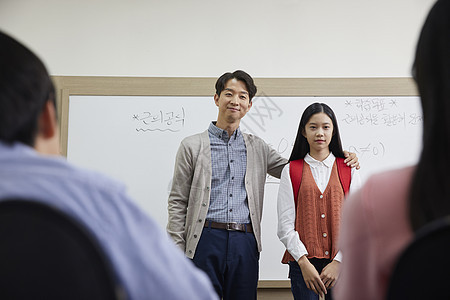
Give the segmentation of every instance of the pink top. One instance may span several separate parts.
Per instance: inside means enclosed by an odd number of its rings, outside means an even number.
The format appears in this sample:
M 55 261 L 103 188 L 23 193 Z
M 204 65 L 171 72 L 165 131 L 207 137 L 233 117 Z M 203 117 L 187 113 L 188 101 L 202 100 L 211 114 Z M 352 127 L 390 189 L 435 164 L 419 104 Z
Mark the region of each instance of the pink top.
M 351 195 L 344 205 L 340 241 L 339 246 L 343 254 L 341 273 L 334 291 L 335 298 L 345 300 L 358 299 L 385 299 L 391 273 L 399 256 L 413 237 L 412 231 L 408 217 L 408 200 L 409 184 L 415 167 L 406 168 L 382 173 L 372 176 L 359 191 Z

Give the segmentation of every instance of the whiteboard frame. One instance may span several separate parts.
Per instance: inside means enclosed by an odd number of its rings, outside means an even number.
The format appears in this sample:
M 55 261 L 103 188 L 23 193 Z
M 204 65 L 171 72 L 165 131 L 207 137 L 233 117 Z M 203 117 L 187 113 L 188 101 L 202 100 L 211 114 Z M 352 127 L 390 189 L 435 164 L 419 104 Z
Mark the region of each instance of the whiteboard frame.
M 69 105 L 69 98 L 74 95 L 111 96 L 213 96 L 215 92 L 214 86 L 217 78 L 195 77 L 110 77 L 88 76 L 52 76 L 56 89 L 60 134 L 61 154 L 67 157 Z M 396 77 L 394 78 L 255 78 L 255 83 L 258 88 L 257 96 L 262 95 L 271 97 L 280 96 L 317 96 L 321 97 L 346 96 L 418 96 L 418 92 L 414 80 L 409 77 Z M 290 288 L 289 280 L 259 280 L 258 288 Z

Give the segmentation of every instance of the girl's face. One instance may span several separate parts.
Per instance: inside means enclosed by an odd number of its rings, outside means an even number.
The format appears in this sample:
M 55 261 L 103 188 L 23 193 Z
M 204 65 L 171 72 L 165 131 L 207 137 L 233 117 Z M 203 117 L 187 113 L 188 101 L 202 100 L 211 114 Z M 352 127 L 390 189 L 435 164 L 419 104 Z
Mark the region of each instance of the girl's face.
M 325 151 L 329 151 L 329 145 L 331 141 L 333 134 L 333 123 L 329 116 L 323 112 L 312 115 L 306 124 L 304 131 L 302 134 L 307 140 L 309 144 L 310 148 L 310 153 L 316 153 Z

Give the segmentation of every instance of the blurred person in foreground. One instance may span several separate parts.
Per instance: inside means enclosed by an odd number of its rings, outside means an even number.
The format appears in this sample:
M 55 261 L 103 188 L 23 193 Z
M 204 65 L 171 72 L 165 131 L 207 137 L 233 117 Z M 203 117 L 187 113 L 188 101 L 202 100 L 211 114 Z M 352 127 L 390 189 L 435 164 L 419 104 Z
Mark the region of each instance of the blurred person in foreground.
M 448 168 L 450 164 L 450 11 L 450 0 L 441 0 L 436 2 L 430 12 L 424 25 L 418 42 L 413 70 L 413 75 L 419 90 L 423 111 L 423 148 L 418 165 L 382 173 L 371 177 L 360 191 L 350 197 L 344 207 L 343 222 L 340 245 L 343 255 L 341 277 L 336 286 L 336 299 L 348 300 L 357 299 L 385 299 L 390 278 L 397 259 L 412 240 L 416 231 L 428 223 L 450 214 L 450 190 L 448 186 L 450 175 Z M 435 251 L 445 251 L 443 248 Z M 432 276 L 430 273 L 422 276 Z

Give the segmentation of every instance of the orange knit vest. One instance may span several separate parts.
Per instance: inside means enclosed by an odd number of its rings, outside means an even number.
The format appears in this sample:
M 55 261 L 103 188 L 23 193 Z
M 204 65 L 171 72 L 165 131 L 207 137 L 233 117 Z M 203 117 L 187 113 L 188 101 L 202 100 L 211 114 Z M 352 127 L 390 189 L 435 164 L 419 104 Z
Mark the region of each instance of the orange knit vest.
M 338 251 L 337 244 L 341 214 L 341 209 L 343 204 L 344 192 L 339 177 L 336 164 L 336 161 L 333 165 L 331 175 L 327 186 L 322 195 L 316 184 L 308 164 L 304 163 L 302 178 L 298 195 L 298 203 L 296 212 L 295 229 L 298 233 L 308 252 L 308 258 L 325 258 L 330 259 L 334 258 Z M 281 262 L 286 264 L 290 261 L 296 260 L 286 251 Z

